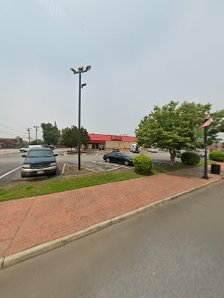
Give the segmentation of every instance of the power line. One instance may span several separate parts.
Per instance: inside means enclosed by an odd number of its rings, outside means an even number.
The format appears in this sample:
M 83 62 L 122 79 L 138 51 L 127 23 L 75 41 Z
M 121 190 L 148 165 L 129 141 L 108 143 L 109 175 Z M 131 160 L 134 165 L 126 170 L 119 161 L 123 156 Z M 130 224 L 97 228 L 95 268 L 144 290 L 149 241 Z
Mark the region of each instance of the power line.
M 3 131 L 0 130 L 0 134 L 8 135 L 13 136 L 15 136 L 15 134 L 14 134 L 11 132 L 12 133 Z
M 2 126 L 10 130 L 21 133 L 25 133 L 24 132 L 14 129 L 8 126 L 1 123 L 0 122 L 0 126 Z
M 12 132 L 8 132 L 0 130 L 0 134 L 1 133 L 5 135 L 8 135 L 16 137 L 18 136 L 16 134 Z M 20 134 L 20 136 L 26 137 L 25 133 L 21 134 L 23 135 Z

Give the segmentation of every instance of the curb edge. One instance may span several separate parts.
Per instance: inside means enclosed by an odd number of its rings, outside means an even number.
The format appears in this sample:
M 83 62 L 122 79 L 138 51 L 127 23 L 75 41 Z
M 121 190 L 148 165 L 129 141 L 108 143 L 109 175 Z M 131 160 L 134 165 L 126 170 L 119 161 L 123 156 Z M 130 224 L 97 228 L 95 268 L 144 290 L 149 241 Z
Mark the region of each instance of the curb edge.
M 67 164 L 68 163 L 64 163 L 64 164 L 62 168 L 62 175 L 64 175 L 66 170 Z

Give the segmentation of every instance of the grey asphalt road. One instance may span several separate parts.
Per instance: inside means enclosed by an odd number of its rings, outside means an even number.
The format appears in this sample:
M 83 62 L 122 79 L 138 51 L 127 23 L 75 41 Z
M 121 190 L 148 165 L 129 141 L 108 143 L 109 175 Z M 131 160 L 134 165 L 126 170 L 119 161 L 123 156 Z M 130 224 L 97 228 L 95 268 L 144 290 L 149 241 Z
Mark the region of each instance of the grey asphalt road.
M 0 151 L 0 184 L 10 183 L 14 181 L 20 180 L 20 166 L 22 165 L 23 159 L 18 151 L 19 150 L 6 150 L 2 152 Z M 91 169 L 97 172 L 101 172 L 106 170 L 115 169 L 119 166 L 115 164 L 106 164 L 103 160 L 104 151 L 96 151 L 92 153 L 85 153 L 81 155 L 81 163 L 82 167 Z M 77 164 L 77 154 L 73 155 L 64 155 L 64 152 L 59 149 L 54 152 L 58 154 L 57 160 L 58 164 L 58 175 L 60 175 L 62 168 L 64 163 Z M 169 155 L 167 152 L 151 153 L 145 152 L 143 153 L 149 155 L 153 159 L 155 163 L 165 162 L 169 162 Z M 134 158 L 137 154 L 130 153 Z M 14 171 L 11 174 L 10 171 Z
M 22 161 L 22 159 L 19 153 L 15 154 L 12 154 L 0 155 L 0 177 L 6 173 L 13 170 L 21 165 Z
M 13 182 L 11 181 L 16 181 L 21 179 L 20 174 L 20 168 L 23 162 L 24 158 L 22 158 L 22 154 L 20 152 L 16 152 L 10 153 L 10 152 L 6 154 L 0 154 L 0 184 L 5 184 Z M 58 174 L 60 174 L 63 164 L 63 162 L 59 162 L 58 165 L 58 170 L 59 168 Z
M 213 185 L 151 209 L 145 213 L 136 217 L 108 228 L 102 231 L 45 254 L 19 264 L 13 267 L 0 271 L 0 296 L 6 298 L 16 297 L 21 298 L 39 297 L 46 298 L 56 297 L 93 298 L 118 298 L 122 297 L 161 298 L 224 298 L 224 235 L 223 231 L 224 221 L 224 181 Z

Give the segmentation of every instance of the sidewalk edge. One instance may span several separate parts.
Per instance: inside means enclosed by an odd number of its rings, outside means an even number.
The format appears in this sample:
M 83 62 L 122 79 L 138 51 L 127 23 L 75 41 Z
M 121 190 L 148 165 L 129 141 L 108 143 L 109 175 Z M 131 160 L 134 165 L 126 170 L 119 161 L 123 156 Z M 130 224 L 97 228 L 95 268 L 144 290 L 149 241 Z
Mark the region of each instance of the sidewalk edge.
M 68 243 L 73 241 L 84 237 L 101 230 L 116 223 L 118 223 L 142 213 L 155 206 L 175 199 L 186 194 L 193 192 L 199 189 L 210 185 L 217 182 L 221 182 L 222 178 L 215 180 L 199 186 L 192 188 L 188 190 L 166 198 L 142 207 L 119 216 L 114 217 L 111 219 L 96 224 L 85 229 L 63 237 L 43 243 L 15 254 L 0 258 L 0 270 L 11 266 L 24 261 L 31 258 L 44 253 L 60 247 Z

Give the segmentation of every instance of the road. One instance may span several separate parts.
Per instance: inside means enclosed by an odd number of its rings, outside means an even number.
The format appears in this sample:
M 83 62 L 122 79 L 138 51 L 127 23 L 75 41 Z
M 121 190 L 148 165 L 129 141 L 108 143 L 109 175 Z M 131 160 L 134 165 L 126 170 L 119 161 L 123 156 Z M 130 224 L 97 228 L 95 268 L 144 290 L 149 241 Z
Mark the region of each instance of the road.
M 223 181 L 152 209 L 145 213 L 84 238 L 71 243 L 70 244 L 7 269 L 0 271 L 0 281 L 1 297 L 8 298 L 14 297 L 21 298 L 39 297 L 46 298 L 72 297 L 79 298 L 118 298 L 122 297 L 161 298 L 224 298 L 224 235 L 223 231 L 224 221 L 224 196 L 223 192 L 224 182 Z
M 22 164 L 23 160 L 22 155 L 17 149 L 12 149 L 10 150 L 0 150 L 0 184 L 11 183 L 12 181 L 16 181 L 21 180 L 20 175 L 20 168 Z M 103 157 L 104 151 L 95 151 L 91 153 L 85 153 L 81 154 L 81 161 L 82 167 L 86 168 L 90 168 L 96 172 L 101 172 L 109 169 L 116 169 L 118 165 L 112 164 L 107 164 L 103 161 Z M 58 175 L 60 175 L 64 163 L 77 164 L 77 154 L 73 155 L 65 155 L 63 149 L 59 149 L 54 152 L 58 154 L 57 160 L 58 164 Z M 153 159 L 155 163 L 164 162 L 169 162 L 169 154 L 166 152 L 153 153 L 143 152 L 148 155 Z M 134 158 L 137 154 L 130 153 Z

